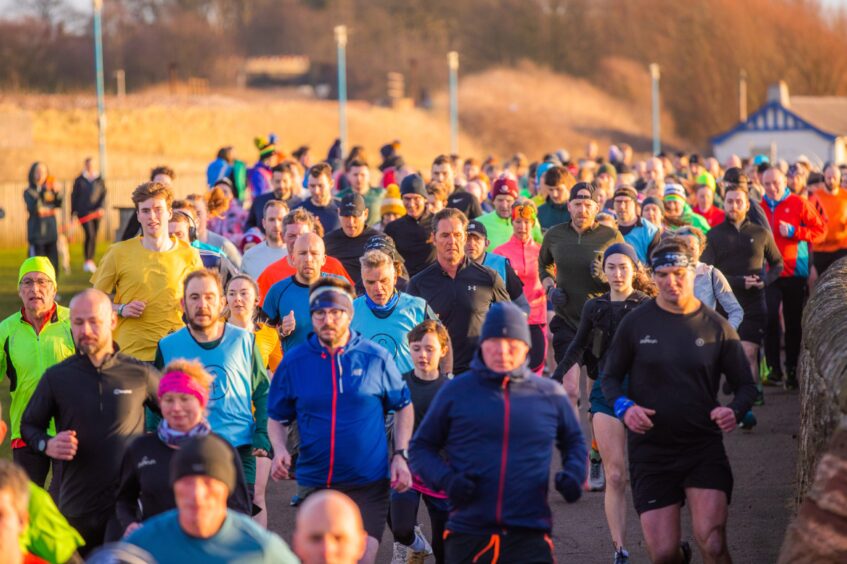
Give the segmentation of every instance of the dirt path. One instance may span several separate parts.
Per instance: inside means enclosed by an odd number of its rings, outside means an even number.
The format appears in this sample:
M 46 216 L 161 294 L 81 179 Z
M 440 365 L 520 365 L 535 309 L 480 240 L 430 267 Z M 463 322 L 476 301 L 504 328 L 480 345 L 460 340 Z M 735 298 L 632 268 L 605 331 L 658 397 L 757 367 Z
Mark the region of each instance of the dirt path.
M 792 493 L 797 444 L 796 437 L 799 421 L 799 403 L 796 393 L 768 388 L 766 392 L 767 405 L 755 409 L 760 424 L 751 433 L 736 431 L 725 439 L 735 478 L 735 486 L 730 513 L 728 534 L 731 553 L 736 563 L 762 563 L 775 562 L 791 514 L 789 504 Z M 613 552 L 603 513 L 603 494 L 587 492 L 577 504 L 568 506 L 556 493 L 549 498 L 554 512 L 553 537 L 557 554 L 557 561 L 561 563 L 611 563 Z M 287 503 L 295 489 L 291 482 L 270 484 L 268 495 L 270 510 L 269 527 L 290 541 L 295 512 Z M 648 562 L 643 540 L 634 510 L 630 506 L 627 539 L 633 562 Z M 378 559 L 380 563 L 390 563 L 392 539 L 386 527 Z M 694 544 L 686 512 L 682 535 Z M 426 529 L 427 517 L 421 511 L 420 519 Z M 695 550 L 694 562 L 703 562 Z

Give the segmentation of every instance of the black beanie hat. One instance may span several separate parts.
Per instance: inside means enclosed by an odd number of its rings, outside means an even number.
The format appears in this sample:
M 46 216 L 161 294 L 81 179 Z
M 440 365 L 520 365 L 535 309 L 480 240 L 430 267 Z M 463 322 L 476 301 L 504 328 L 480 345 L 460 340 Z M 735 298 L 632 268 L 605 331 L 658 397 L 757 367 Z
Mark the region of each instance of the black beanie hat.
M 525 342 L 528 346 L 532 346 L 531 338 L 526 314 L 517 306 L 509 302 L 497 302 L 491 306 L 484 321 L 479 339 L 480 343 L 491 338 L 505 338 L 516 339 Z
M 402 182 L 400 188 L 401 195 L 416 194 L 425 198 L 428 196 L 424 181 L 419 175 L 413 174 L 405 177 Z
M 232 450 L 224 440 L 214 435 L 207 435 L 193 438 L 185 442 L 173 457 L 170 466 L 170 472 L 171 484 L 186 476 L 199 475 L 207 476 L 223 482 L 227 487 L 229 492 L 234 491 L 236 484 L 236 464 Z

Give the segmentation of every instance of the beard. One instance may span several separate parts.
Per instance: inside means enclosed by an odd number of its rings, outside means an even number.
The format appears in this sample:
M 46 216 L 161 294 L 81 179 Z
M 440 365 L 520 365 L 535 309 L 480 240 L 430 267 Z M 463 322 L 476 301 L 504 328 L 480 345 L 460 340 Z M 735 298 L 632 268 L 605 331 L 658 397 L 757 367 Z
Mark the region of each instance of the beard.
M 199 311 L 190 316 L 187 321 L 190 328 L 199 331 L 203 331 L 216 324 L 219 318 L 219 316 L 212 315 L 211 312 L 205 311 Z M 198 318 L 199 313 L 205 314 L 207 316 L 203 318 Z
M 107 339 L 97 338 L 83 338 L 76 344 L 78 349 L 86 355 L 96 355 L 108 347 L 109 342 Z

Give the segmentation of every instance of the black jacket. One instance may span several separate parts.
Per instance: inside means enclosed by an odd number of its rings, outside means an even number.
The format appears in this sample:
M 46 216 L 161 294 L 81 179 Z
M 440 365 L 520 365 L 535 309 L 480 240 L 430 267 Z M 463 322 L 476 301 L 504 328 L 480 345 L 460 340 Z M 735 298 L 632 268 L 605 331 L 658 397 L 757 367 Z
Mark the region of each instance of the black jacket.
M 94 368 L 87 355 L 77 354 L 47 369 L 37 387 L 23 415 L 20 432 L 27 444 L 43 453 L 50 436 L 46 433 L 51 419 L 55 419 L 57 432 L 73 429 L 80 444 L 73 460 L 63 462 L 58 507 L 65 516 L 80 517 L 114 508 L 119 482 L 121 462 L 128 442 L 144 432 L 145 405 L 158 411 L 157 392 L 160 374 L 147 363 L 118 352 L 106 359 L 100 368 Z
M 62 197 L 57 191 L 49 190 L 43 186 L 30 185 L 24 192 L 23 196 L 28 211 L 27 230 L 28 243 L 33 244 L 55 243 L 58 238 L 57 220 L 55 214 L 44 217 L 40 216 L 40 210 L 56 210 L 61 208 L 62 202 Z
M 435 251 L 432 243 L 431 222 L 433 216 L 426 211 L 418 220 L 407 215 L 397 219 L 385 226 L 384 232 L 392 238 L 398 251 L 405 261 L 405 265 L 410 278 L 434 262 L 435 258 Z
M 104 182 L 101 177 L 91 180 L 87 179 L 84 175 L 80 175 L 75 179 L 71 195 L 71 210 L 73 214 L 80 218 L 85 216 L 99 209 L 103 208 L 106 195 L 106 191 Z

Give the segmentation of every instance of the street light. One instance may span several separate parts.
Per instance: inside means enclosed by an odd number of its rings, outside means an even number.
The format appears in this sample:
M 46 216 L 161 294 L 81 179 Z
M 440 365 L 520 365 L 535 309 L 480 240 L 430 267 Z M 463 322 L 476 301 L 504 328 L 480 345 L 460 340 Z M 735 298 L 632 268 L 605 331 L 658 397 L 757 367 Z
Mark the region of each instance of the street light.
M 653 147 L 653 154 L 657 155 L 661 152 L 660 129 L 660 107 L 659 98 L 660 94 L 659 90 L 660 70 L 658 63 L 651 63 L 649 66 L 652 82 L 652 125 Z
M 448 53 L 449 81 L 450 120 L 451 142 L 451 154 L 458 154 L 458 80 L 459 54 L 455 50 Z
M 347 96 L 346 73 L 346 55 L 347 33 L 346 25 L 339 25 L 334 28 L 335 39 L 337 46 L 338 84 L 339 120 L 339 136 L 342 159 L 346 157 L 347 135 L 346 108 Z
M 106 124 L 104 90 L 103 56 L 102 35 L 102 0 L 92 0 L 93 4 L 94 18 L 93 22 L 94 26 L 95 53 L 96 83 L 98 115 L 99 159 L 99 165 L 101 178 L 105 179 L 106 175 L 106 149 L 105 132 Z

